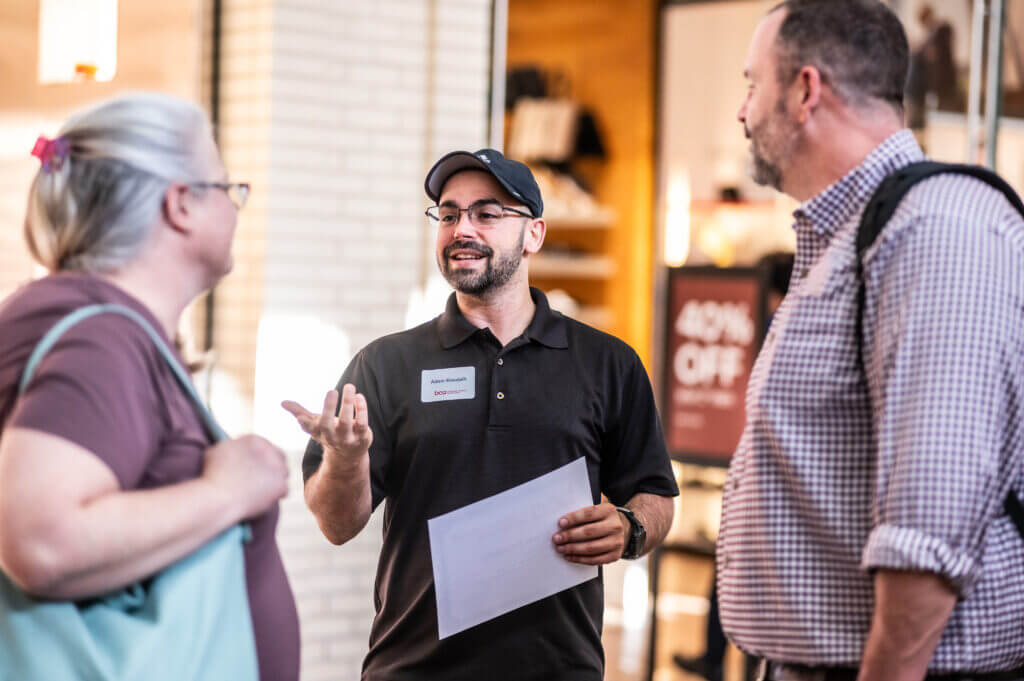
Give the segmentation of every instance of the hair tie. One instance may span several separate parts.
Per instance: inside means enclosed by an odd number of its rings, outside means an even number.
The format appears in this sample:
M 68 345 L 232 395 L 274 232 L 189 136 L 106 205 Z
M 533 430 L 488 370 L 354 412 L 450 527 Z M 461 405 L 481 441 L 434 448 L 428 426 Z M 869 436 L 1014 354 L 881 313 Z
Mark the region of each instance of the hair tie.
M 70 144 L 66 138 L 60 137 L 51 140 L 41 134 L 37 139 L 31 153 L 34 156 L 40 159 L 42 169 L 45 173 L 60 169 L 70 150 Z

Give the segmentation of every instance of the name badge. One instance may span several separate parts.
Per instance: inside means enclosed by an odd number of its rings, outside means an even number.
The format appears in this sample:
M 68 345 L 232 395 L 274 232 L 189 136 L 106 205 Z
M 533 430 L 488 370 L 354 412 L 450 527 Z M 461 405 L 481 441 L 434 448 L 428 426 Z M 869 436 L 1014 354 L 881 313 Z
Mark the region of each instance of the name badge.
M 473 399 L 475 395 L 475 367 L 471 366 L 422 371 L 421 388 L 421 401 L 425 403 L 443 401 Z

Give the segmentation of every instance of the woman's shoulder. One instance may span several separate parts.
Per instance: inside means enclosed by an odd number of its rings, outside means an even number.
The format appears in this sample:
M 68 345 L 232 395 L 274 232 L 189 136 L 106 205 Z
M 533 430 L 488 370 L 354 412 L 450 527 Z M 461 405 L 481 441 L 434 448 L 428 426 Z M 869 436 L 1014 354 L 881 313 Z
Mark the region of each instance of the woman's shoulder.
M 52 328 L 73 312 L 91 305 L 112 303 L 124 306 L 153 326 L 155 322 L 150 312 L 129 295 L 110 283 L 90 275 L 75 273 L 62 273 L 41 278 L 23 285 L 0 304 L 0 382 L 6 390 L 11 380 L 20 376 L 33 350 Z M 146 380 L 160 364 L 159 354 L 147 333 L 136 321 L 119 314 L 100 314 L 82 320 L 70 327 L 57 337 L 39 365 L 39 371 L 52 372 L 59 369 L 83 380 L 91 376 L 107 380 L 115 377 L 123 382 L 131 376 Z
M 60 317 L 86 305 L 106 303 L 126 303 L 133 307 L 131 297 L 121 291 L 113 284 L 96 276 L 78 272 L 60 272 L 26 282 L 0 302 L 0 323 L 12 323 L 30 320 L 45 320 L 55 317 Z
M 76 272 L 61 272 L 30 281 L 23 284 L 0 303 L 0 327 L 5 330 L 4 337 L 22 342 L 43 336 L 54 324 L 75 311 L 91 305 L 113 304 L 127 308 L 143 319 L 160 333 L 159 324 L 147 308 L 130 294 L 109 281 L 91 274 Z M 118 315 L 100 315 L 101 319 L 88 325 L 92 328 L 131 328 L 128 318 Z

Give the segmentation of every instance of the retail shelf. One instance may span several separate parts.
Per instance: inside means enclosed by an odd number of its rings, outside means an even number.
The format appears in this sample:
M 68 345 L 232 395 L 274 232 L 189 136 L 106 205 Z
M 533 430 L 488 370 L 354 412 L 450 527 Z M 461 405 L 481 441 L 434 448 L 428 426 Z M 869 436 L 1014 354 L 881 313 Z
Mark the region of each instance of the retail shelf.
M 611 229 L 615 224 L 615 215 L 610 212 L 603 212 L 598 214 L 590 215 L 562 214 L 551 214 L 543 216 L 549 229 L 562 230 Z
M 594 255 L 538 254 L 531 259 L 529 267 L 531 277 L 544 278 L 577 279 L 603 279 L 612 277 L 616 270 L 615 262 L 610 256 Z

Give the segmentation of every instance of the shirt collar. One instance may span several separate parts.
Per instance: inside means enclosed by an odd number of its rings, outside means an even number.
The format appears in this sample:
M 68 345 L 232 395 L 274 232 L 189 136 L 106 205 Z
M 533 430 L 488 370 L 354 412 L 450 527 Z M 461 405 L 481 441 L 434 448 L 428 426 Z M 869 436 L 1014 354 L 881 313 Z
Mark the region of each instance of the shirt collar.
M 568 348 L 567 326 L 565 318 L 558 312 L 551 310 L 546 297 L 540 290 L 530 287 L 530 295 L 536 307 L 532 320 L 523 334 L 528 341 L 535 341 L 550 348 Z M 461 344 L 480 329 L 469 322 L 464 316 L 458 306 L 456 295 L 453 291 L 447 302 L 445 312 L 439 317 L 438 326 L 441 345 L 446 350 Z
M 863 162 L 817 195 L 797 207 L 793 214 L 797 225 L 808 224 L 821 236 L 829 238 L 843 225 L 847 223 L 858 211 L 862 210 L 884 178 L 892 172 L 913 162 L 923 160 L 924 155 L 911 131 L 904 129 L 890 136 L 870 153 Z

